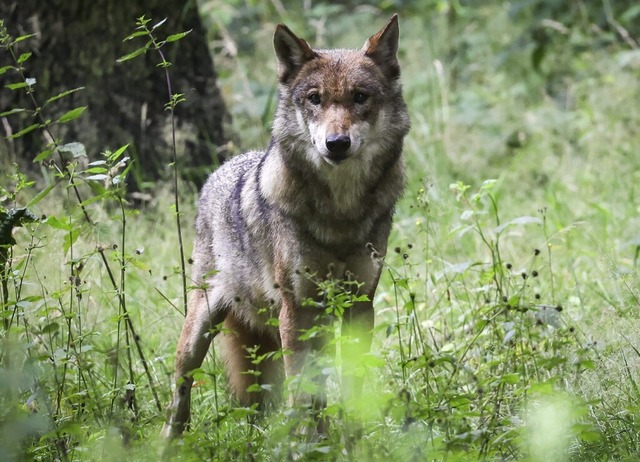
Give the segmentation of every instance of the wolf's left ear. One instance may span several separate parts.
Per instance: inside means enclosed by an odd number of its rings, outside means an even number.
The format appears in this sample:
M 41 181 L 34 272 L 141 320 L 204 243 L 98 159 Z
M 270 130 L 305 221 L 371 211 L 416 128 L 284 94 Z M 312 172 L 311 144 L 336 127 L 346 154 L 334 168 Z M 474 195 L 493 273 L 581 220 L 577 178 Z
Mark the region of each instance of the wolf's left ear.
M 382 69 L 386 76 L 393 79 L 399 77 L 400 73 L 400 69 L 397 57 L 397 53 L 399 36 L 398 15 L 394 14 L 386 26 L 366 41 L 362 49 L 365 53 L 365 55 L 371 58 Z
M 274 35 L 274 47 L 278 62 L 278 76 L 281 83 L 285 83 L 295 76 L 302 66 L 308 61 L 317 56 L 306 41 L 298 37 L 284 24 L 279 24 L 276 28 Z

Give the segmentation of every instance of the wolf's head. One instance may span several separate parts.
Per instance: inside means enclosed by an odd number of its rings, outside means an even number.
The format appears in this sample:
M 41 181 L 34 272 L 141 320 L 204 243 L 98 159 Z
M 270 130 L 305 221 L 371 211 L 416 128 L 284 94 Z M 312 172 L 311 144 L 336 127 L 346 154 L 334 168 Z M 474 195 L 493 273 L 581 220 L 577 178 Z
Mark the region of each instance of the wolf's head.
M 354 158 L 365 158 L 376 157 L 377 153 L 395 151 L 400 154 L 403 138 L 409 130 L 409 121 L 399 82 L 400 70 L 397 57 L 399 31 L 397 15 L 394 15 L 386 26 L 367 40 L 362 48 L 357 50 L 315 50 L 284 25 L 278 25 L 274 37 L 274 47 L 278 62 L 278 73 L 280 84 L 280 102 L 274 126 L 274 136 L 289 145 L 302 147 L 309 159 L 317 165 L 328 163 L 335 166 Z

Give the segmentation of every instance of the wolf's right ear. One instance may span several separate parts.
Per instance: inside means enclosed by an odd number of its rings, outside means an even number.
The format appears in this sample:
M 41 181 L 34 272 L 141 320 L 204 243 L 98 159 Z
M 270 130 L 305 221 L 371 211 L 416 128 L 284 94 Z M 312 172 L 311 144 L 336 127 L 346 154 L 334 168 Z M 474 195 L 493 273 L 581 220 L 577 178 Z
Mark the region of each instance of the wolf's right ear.
M 317 55 L 311 48 L 306 41 L 298 37 L 284 24 L 278 24 L 274 36 L 274 47 L 278 62 L 278 76 L 281 83 L 285 83 L 295 76 L 302 66 L 308 61 L 315 58 Z

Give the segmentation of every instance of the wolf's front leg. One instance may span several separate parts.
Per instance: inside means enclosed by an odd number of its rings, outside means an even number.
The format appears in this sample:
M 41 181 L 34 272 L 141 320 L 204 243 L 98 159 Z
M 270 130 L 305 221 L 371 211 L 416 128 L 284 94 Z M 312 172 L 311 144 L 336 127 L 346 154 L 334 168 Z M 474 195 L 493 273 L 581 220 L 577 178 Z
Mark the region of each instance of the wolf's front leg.
M 179 437 L 185 429 L 190 419 L 190 401 L 193 379 L 191 372 L 201 366 L 215 333 L 216 326 L 223 322 L 228 312 L 221 303 L 210 303 L 215 296 L 211 291 L 208 295 L 204 290 L 193 291 L 188 307 L 188 311 L 178 344 L 175 365 L 175 388 L 172 401 L 167 410 L 167 418 L 160 435 L 167 439 L 173 439 Z
M 371 301 L 356 303 L 346 311 L 343 318 L 342 331 L 343 342 L 341 347 L 343 368 L 343 397 L 348 404 L 361 395 L 363 384 L 363 377 L 361 367 L 363 358 L 370 350 L 372 339 L 372 333 L 374 325 L 374 312 L 373 305 Z
M 318 336 L 304 340 L 300 338 L 304 331 L 313 328 L 317 322 L 322 323 L 322 320 L 317 320 L 314 308 L 302 306 L 294 301 L 293 296 L 284 296 L 279 318 L 279 327 L 282 347 L 285 352 L 284 363 L 286 376 L 289 381 L 289 405 L 294 408 L 300 407 L 311 409 L 314 415 L 316 431 L 320 434 L 326 434 L 328 422 L 319 415 L 326 406 L 326 400 L 325 387 L 326 377 L 318 371 L 317 366 L 313 361 L 326 353 L 324 350 L 327 343 L 325 333 L 320 331 Z M 303 390 L 307 387 L 294 379 L 302 381 L 311 380 L 314 391 L 310 393 Z

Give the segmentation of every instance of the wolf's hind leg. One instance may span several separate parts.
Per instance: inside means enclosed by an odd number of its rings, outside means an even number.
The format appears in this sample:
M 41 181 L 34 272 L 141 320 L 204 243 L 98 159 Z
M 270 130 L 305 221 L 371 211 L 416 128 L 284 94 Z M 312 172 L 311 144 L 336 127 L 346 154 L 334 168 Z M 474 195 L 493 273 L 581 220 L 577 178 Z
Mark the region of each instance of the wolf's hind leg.
M 223 322 L 227 314 L 228 310 L 221 297 L 216 295 L 214 290 L 199 290 L 192 292 L 188 307 L 188 311 L 179 340 L 176 354 L 175 367 L 175 388 L 172 401 L 167 410 L 167 419 L 160 435 L 168 439 L 176 438 L 182 434 L 190 419 L 190 398 L 193 379 L 190 372 L 201 366 L 213 338 L 216 334 L 216 326 Z

